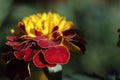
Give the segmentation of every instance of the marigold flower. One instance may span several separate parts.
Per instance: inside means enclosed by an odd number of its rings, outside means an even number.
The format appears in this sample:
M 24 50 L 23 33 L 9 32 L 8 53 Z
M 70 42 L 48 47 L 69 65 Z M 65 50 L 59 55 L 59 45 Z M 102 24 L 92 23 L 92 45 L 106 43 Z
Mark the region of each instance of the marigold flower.
M 70 51 L 68 50 L 75 50 L 84 52 L 85 51 L 84 42 L 76 33 L 76 30 L 72 29 L 74 26 L 73 22 L 69 21 L 66 21 L 66 18 L 59 16 L 58 14 L 49 12 L 50 13 L 36 14 L 32 15 L 28 17 L 25 17 L 22 21 L 18 23 L 18 25 L 17 29 L 11 29 L 11 33 L 15 35 L 11 36 L 8 36 L 7 39 L 8 41 L 5 43 L 9 46 L 12 47 L 12 50 L 8 50 L 5 55 L 6 57 L 8 54 L 8 53 L 13 55 L 18 61 L 24 61 L 26 62 L 33 61 L 36 67 L 42 68 L 47 67 L 52 67 L 57 65 L 55 64 L 65 64 L 69 61 L 70 57 Z M 9 58 L 5 58 L 5 60 L 9 61 L 11 59 Z
M 73 22 L 69 21 L 66 21 L 66 19 L 62 17 L 61 18 L 58 14 L 54 13 L 53 14 L 49 12 L 48 14 L 44 13 L 42 14 L 38 14 L 27 17 L 24 18 L 23 21 L 18 23 L 18 29 L 16 30 L 11 29 L 11 32 L 17 36 L 8 37 L 9 42 L 8 40 L 7 45 L 8 45 L 12 46 L 15 51 L 14 52 L 15 57 L 20 60 L 24 59 L 25 61 L 29 61 L 33 59 L 34 64 L 37 66 L 41 67 L 45 67 L 45 63 L 46 65 L 47 63 L 46 67 L 47 66 L 58 64 L 64 64 L 68 62 L 69 58 L 69 52 L 66 45 L 63 44 L 67 44 L 66 43 L 72 46 L 74 46 L 75 45 L 71 43 L 70 44 L 68 40 L 72 38 L 76 35 L 74 30 L 71 30 L 71 29 L 73 26 Z M 37 59 L 35 58 L 40 58 L 40 55 L 42 55 L 41 58 L 43 57 L 44 61 Z M 51 60 L 52 62 L 49 61 L 49 57 L 50 59 L 52 56 L 52 60 Z M 57 57 L 56 61 L 54 60 L 53 60 L 56 56 Z M 58 51 L 56 52 L 55 50 L 53 54 L 53 51 L 54 49 Z M 75 46 L 76 48 L 80 49 L 79 47 Z M 44 55 L 47 54 L 46 53 L 50 55 L 48 56 Z M 59 59 L 59 60 L 57 63 L 57 59 Z M 35 62 L 38 61 L 40 61 L 39 62 Z M 56 62 L 54 63 L 53 61 L 54 61 Z M 62 62 L 60 61 L 63 60 Z M 39 63 L 41 62 L 43 63 Z M 42 64 L 40 65 L 38 64 Z M 60 50 L 61 49 L 63 50 Z M 62 55 L 59 55 L 60 54 Z M 37 57 L 36 56 L 37 54 Z

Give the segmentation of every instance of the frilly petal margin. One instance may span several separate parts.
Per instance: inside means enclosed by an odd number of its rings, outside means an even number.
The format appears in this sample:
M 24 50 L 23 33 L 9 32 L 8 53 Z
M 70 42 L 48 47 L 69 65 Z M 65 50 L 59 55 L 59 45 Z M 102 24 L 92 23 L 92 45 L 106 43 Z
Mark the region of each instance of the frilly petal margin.
M 46 50 L 44 54 L 43 54 L 46 61 L 51 64 L 65 64 L 69 61 L 70 57 L 70 54 L 67 48 L 63 46 L 57 46 L 55 47 L 51 47 Z
M 50 64 L 47 62 L 46 62 L 42 53 L 40 53 L 36 55 L 33 57 L 33 62 L 36 67 L 41 68 L 48 67 L 52 67 L 56 65 L 57 64 Z
M 26 51 L 14 51 L 14 55 L 18 60 L 22 60 L 24 56 L 25 52 Z
M 8 35 L 7 40 L 12 41 L 17 41 L 18 40 L 16 36 L 9 36 Z

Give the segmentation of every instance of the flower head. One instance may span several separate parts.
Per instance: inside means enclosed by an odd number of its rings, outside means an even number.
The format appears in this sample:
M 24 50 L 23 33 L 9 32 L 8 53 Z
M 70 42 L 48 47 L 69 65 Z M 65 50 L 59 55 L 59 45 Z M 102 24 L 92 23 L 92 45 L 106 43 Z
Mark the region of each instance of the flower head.
M 17 72 L 21 80 L 29 79 L 30 75 L 29 70 L 29 65 L 28 65 L 30 61 L 33 61 L 36 67 L 42 68 L 47 67 L 53 67 L 57 65 L 58 64 L 65 64 L 69 61 L 70 57 L 70 50 L 75 50 L 80 52 L 80 51 L 84 52 L 85 50 L 84 41 L 77 33 L 76 35 L 76 30 L 73 29 L 74 25 L 73 22 L 69 21 L 66 21 L 66 18 L 59 16 L 58 14 L 49 12 L 50 13 L 36 14 L 32 15 L 28 17 L 25 17 L 22 21 L 18 23 L 18 27 L 15 29 L 11 29 L 11 34 L 12 32 L 13 36 L 8 36 L 7 39 L 5 51 L 3 52 L 4 54 L 4 60 L 7 64 L 7 68 L 6 72 L 8 77 L 12 79 L 14 78 Z M 12 75 L 11 73 L 12 71 Z
M 58 14 L 54 13 L 53 14 L 49 12 L 47 15 L 47 13 L 39 14 L 40 13 L 36 14 L 32 15 L 33 16 L 26 17 L 23 19 L 24 20 L 17 25 L 22 28 L 24 31 L 25 29 L 25 31 L 28 36 L 35 37 L 40 36 L 44 36 L 48 39 L 50 39 L 48 40 L 54 39 L 54 35 L 57 34 L 55 35 L 59 34 L 57 35 L 62 36 L 62 32 L 66 30 L 71 29 L 73 26 L 73 22 L 69 21 L 66 21 L 66 18 L 62 17 L 61 18 Z
M 32 15 L 28 17 L 25 17 L 22 21 L 18 23 L 18 25 L 17 29 L 11 29 L 11 33 L 13 33 L 13 36 L 9 36 L 8 35 L 6 44 L 12 48 L 12 53 L 11 50 L 8 50 L 5 55 L 6 56 L 9 54 L 7 53 L 14 55 L 14 57 L 18 60 L 28 62 L 33 61 L 34 65 L 40 68 L 56 66 L 54 65 L 59 64 L 65 64 L 69 61 L 70 57 L 70 50 L 75 50 L 84 52 L 85 51 L 84 42 L 81 37 L 76 34 L 76 30 L 73 29 L 74 25 L 73 22 L 65 20 L 67 19 L 58 15 L 59 14 L 48 12 L 50 13 L 36 14 Z M 11 60 L 10 58 L 6 60 L 8 61 Z

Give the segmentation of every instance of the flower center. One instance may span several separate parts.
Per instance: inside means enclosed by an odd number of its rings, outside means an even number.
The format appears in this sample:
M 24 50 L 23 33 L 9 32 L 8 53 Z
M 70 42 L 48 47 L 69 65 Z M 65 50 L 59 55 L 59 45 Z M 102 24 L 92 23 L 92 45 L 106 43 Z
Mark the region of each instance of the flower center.
M 47 15 L 46 13 L 40 14 L 35 14 L 31 16 L 27 17 L 26 16 L 23 20 L 23 23 L 25 27 L 25 30 L 28 36 L 34 37 L 38 36 L 38 32 L 40 36 L 45 36 L 49 39 L 53 39 L 55 35 L 59 35 L 62 36 L 62 31 L 68 30 L 69 29 L 73 27 L 73 22 L 69 21 L 65 21 L 67 20 L 63 17 L 60 17 L 58 14 L 49 12 Z

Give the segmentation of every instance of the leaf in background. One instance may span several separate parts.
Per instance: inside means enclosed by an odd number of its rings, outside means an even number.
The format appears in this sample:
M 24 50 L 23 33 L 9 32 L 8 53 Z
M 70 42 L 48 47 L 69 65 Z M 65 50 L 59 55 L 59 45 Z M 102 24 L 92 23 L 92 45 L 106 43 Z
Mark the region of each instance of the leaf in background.
M 11 7 L 10 7 L 12 4 L 12 0 L 0 0 L 0 28 L 1 26 L 1 25 L 7 15 L 9 14 L 10 10 Z

